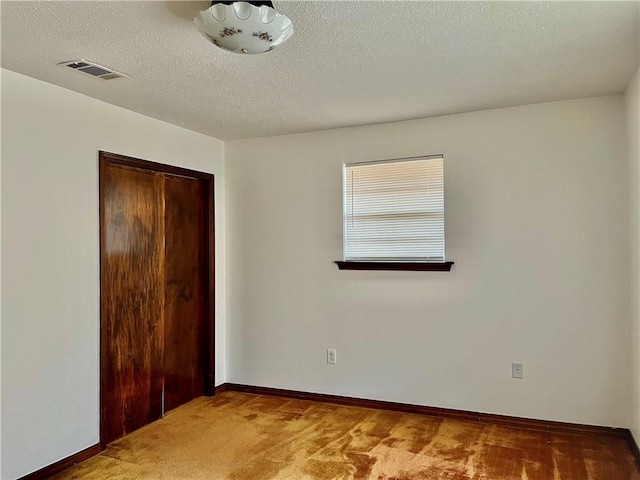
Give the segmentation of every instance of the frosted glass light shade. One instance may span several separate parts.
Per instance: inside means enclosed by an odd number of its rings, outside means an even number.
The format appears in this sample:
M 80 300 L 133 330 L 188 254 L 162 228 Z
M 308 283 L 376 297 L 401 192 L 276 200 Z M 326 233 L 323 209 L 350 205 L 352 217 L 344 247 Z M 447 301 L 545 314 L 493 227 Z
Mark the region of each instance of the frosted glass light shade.
M 194 20 L 197 28 L 207 39 L 220 48 L 236 53 L 254 54 L 268 52 L 284 42 L 293 35 L 293 24 L 287 16 L 279 13 L 269 6 L 256 6 L 246 2 L 236 2 L 231 5 L 218 3 L 199 13 Z

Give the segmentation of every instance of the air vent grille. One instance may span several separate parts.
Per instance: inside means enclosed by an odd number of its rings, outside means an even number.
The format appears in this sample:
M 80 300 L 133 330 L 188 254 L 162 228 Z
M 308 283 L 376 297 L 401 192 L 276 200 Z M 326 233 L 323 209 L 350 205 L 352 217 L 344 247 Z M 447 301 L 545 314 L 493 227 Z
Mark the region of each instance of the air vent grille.
M 128 76 L 119 72 L 83 59 L 58 63 L 57 65 L 77 71 L 102 80 L 112 80 L 118 78 L 128 78 Z

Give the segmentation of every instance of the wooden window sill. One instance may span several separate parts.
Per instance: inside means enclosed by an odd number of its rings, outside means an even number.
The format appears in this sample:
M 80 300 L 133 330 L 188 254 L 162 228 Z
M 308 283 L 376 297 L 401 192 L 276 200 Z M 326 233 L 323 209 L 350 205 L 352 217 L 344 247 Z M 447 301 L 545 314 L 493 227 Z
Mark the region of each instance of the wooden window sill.
M 450 271 L 454 262 L 400 262 L 356 261 L 337 261 L 335 262 L 340 270 L 377 270 L 400 271 Z

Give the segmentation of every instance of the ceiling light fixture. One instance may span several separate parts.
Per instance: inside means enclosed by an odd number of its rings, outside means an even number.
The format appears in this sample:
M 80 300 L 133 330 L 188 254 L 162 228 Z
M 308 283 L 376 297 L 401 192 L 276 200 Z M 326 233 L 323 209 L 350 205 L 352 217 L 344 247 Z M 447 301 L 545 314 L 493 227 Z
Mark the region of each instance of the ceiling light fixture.
M 214 1 L 208 9 L 201 12 L 195 17 L 194 21 L 198 29 L 207 39 L 220 48 L 236 53 L 254 54 L 268 52 L 286 41 L 293 33 L 293 24 L 286 15 L 276 12 L 271 1 L 252 1 L 248 2 L 240 1 L 235 2 L 223 1 L 218 2 Z

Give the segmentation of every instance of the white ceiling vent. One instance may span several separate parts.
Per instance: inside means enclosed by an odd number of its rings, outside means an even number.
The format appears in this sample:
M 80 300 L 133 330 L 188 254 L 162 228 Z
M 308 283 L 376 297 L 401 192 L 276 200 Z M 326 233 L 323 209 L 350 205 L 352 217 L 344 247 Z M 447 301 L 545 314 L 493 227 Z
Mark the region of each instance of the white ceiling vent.
M 126 75 L 108 68 L 83 59 L 77 60 L 59 63 L 56 65 L 71 69 L 102 80 L 110 80 L 123 77 L 128 78 L 128 76 Z

